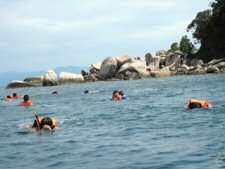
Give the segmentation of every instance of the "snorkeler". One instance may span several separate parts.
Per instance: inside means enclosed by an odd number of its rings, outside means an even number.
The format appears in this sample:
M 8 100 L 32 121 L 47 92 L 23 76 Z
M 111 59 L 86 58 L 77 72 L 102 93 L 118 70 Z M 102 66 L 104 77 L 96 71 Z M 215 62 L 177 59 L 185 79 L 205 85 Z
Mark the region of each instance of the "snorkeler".
M 51 117 L 46 117 L 38 118 L 38 114 L 36 112 L 35 115 L 36 119 L 35 119 L 33 124 L 32 127 L 31 131 L 36 131 L 45 130 L 54 131 L 58 125 L 58 121 L 54 119 L 49 118 Z
M 186 104 L 186 108 L 190 109 L 201 108 L 211 108 L 212 106 L 213 105 L 208 102 L 204 100 L 190 99 L 187 105 Z

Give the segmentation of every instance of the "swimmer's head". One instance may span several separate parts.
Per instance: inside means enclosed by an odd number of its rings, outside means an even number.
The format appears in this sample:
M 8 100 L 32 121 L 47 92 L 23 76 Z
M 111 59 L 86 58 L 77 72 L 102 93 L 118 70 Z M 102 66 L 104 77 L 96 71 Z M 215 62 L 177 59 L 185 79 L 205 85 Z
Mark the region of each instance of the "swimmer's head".
M 124 92 L 123 91 L 119 91 L 119 94 L 122 96 L 124 96 Z
M 200 108 L 202 107 L 200 103 L 192 102 L 194 103 L 190 103 L 189 105 L 189 109 Z
M 84 92 L 85 94 L 89 93 L 89 90 L 85 90 Z
M 24 102 L 27 102 L 29 99 L 29 95 L 24 95 L 24 99 L 23 97 Z

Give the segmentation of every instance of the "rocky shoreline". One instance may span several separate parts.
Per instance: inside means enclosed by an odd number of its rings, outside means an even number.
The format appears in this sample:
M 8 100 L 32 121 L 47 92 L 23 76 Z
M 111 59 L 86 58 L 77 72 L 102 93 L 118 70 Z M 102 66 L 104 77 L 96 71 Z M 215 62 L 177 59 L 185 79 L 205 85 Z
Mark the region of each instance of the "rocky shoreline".
M 46 75 L 35 77 L 29 77 L 21 81 L 13 81 L 6 86 L 7 89 L 13 88 L 26 87 L 30 87 L 51 86 L 71 84 L 87 82 L 103 81 L 112 80 L 132 80 L 144 78 L 152 78 L 173 76 L 180 75 L 196 75 L 210 73 L 225 73 L 225 58 L 221 59 L 216 59 L 209 62 L 205 64 L 202 60 L 192 59 L 188 59 L 181 51 L 169 52 L 163 50 L 156 52 L 156 56 L 153 56 L 149 53 L 146 54 L 144 60 L 142 60 L 138 57 L 133 59 L 130 55 L 126 55 L 114 57 L 108 57 L 103 60 L 103 62 L 99 62 L 91 65 L 89 71 L 85 70 L 81 70 L 81 74 L 77 74 L 68 72 L 62 72 L 58 75 L 52 70 L 47 71 Z

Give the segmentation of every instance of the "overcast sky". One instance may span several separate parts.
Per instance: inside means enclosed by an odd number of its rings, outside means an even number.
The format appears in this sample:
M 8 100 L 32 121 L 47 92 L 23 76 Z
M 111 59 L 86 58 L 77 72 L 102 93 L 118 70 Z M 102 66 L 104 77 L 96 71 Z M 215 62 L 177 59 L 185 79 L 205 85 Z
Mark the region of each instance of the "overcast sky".
M 114 56 L 126 54 L 130 54 L 134 57 L 138 56 L 142 57 L 148 52 L 154 53 L 160 49 L 168 49 L 171 43 L 177 41 L 186 33 L 186 29 L 188 25 L 195 17 L 198 12 L 209 8 L 210 0 L 78 0 L 0 0 L 0 72 L 8 71 L 12 70 L 17 71 L 29 71 L 46 70 L 54 68 L 58 66 L 66 66 L 70 65 L 77 66 L 89 66 L 92 62 L 101 61 L 107 56 Z

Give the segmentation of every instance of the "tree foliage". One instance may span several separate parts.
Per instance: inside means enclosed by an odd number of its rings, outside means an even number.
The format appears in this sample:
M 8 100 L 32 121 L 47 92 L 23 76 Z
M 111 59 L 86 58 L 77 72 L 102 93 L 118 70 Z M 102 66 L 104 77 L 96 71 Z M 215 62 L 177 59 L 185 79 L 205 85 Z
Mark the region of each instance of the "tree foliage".
M 184 54 L 186 55 L 193 54 L 196 52 L 196 49 L 193 44 L 190 40 L 187 35 L 186 35 L 182 37 L 179 43 L 175 42 L 171 44 L 171 47 L 169 51 L 167 52 L 173 52 L 180 51 Z
M 225 56 L 225 0 L 214 0 L 211 4 L 212 9 L 206 10 L 202 12 L 199 12 L 196 17 L 190 24 L 187 29 L 188 31 L 193 30 L 193 36 L 201 45 L 197 53 L 196 52 L 196 57 L 205 61 L 209 61 L 213 59 L 224 58 Z
M 178 43 L 176 42 L 171 44 L 171 49 L 168 51 L 173 52 L 174 52 L 180 49 Z
M 182 37 L 180 43 L 180 50 L 185 54 L 189 55 L 190 54 L 194 54 L 196 52 L 196 48 L 195 47 L 188 37 L 187 35 L 186 35 Z

